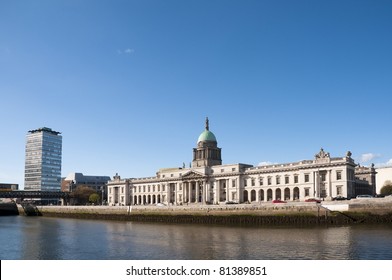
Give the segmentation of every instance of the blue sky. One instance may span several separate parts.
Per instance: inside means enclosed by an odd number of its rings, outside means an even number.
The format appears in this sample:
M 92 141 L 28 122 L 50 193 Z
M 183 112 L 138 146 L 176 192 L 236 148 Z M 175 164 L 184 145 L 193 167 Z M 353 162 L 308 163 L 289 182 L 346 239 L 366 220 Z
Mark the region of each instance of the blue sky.
M 210 118 L 210 130 L 216 135 L 224 164 L 245 163 L 256 165 L 266 162 L 281 163 L 310 159 L 322 147 L 333 156 L 344 156 L 349 149 L 357 162 L 367 165 L 374 163 L 378 165 L 392 164 L 391 134 L 392 66 L 392 1 L 282 1 L 238 1 L 203 0 L 193 1 L 87 1 L 14 1 L 0 0 L 0 182 L 19 183 L 23 189 L 24 171 L 24 148 L 27 131 L 45 126 L 63 133 L 63 177 L 72 172 L 81 172 L 87 175 L 113 175 L 117 172 L 124 177 L 154 176 L 158 168 L 188 165 L 199 134 L 204 130 L 205 116 Z

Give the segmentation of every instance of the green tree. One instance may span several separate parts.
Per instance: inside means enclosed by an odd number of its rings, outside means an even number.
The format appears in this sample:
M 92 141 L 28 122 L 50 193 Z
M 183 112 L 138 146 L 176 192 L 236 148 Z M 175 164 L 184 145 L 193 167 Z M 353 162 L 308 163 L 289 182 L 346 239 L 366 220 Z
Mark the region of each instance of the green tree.
M 89 202 L 91 203 L 98 204 L 99 200 L 100 202 L 100 196 L 96 193 L 94 193 L 90 195 L 89 198 Z
M 383 195 L 392 195 L 392 183 L 391 181 L 387 181 L 381 189 L 380 192 Z
M 74 191 L 72 192 L 71 197 L 74 201 L 74 204 L 83 205 L 89 202 L 89 196 L 97 192 L 95 190 L 87 186 L 83 185 L 76 187 Z

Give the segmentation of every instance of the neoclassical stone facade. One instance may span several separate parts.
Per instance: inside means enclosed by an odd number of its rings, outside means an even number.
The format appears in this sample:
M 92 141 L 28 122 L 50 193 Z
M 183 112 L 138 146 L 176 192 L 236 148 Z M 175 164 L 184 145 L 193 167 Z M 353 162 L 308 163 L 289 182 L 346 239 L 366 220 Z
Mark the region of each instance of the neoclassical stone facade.
M 353 197 L 359 194 L 373 194 L 375 173 L 374 168 L 361 169 L 361 174 L 366 173 L 370 179 L 366 181 L 356 177 L 357 166 L 351 156 L 351 151 L 342 157 L 332 157 L 322 149 L 315 155 L 313 159 L 284 164 L 277 164 L 265 166 L 255 166 L 244 164 L 236 164 L 222 165 L 221 150 L 217 145 L 216 137 L 209 129 L 209 123 L 207 118 L 205 129 L 198 138 L 197 147 L 193 149 L 193 159 L 191 168 L 170 168 L 160 169 L 154 177 L 123 179 L 116 174 L 108 184 L 108 205 L 146 205 L 162 203 L 167 205 L 204 204 L 217 204 L 231 202 L 242 203 L 246 202 L 259 203 L 271 201 L 276 199 L 288 201 L 302 201 L 311 197 L 329 200 L 336 196 Z

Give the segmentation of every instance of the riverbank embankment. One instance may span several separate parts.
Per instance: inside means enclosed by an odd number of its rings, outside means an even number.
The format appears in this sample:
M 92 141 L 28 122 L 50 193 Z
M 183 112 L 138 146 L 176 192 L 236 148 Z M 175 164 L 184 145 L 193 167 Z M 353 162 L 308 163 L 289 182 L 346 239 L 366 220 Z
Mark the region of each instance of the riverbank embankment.
M 333 201 L 326 201 L 321 203 L 295 202 L 276 204 L 269 202 L 253 204 L 211 205 L 156 206 L 36 206 L 41 216 L 92 219 L 149 222 L 180 223 L 217 224 L 241 224 L 252 225 L 275 224 L 341 224 L 364 223 L 392 223 L 392 197 L 386 198 L 376 198 L 367 200 Z M 19 210 L 23 214 L 21 206 Z

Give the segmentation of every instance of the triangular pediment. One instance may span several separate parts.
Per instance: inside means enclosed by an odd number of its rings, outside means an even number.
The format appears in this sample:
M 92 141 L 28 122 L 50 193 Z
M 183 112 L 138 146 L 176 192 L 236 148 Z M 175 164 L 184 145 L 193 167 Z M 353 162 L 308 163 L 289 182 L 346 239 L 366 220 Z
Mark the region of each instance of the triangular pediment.
M 204 175 L 201 173 L 193 171 L 190 171 L 186 173 L 181 177 L 184 179 L 193 179 L 202 178 Z

